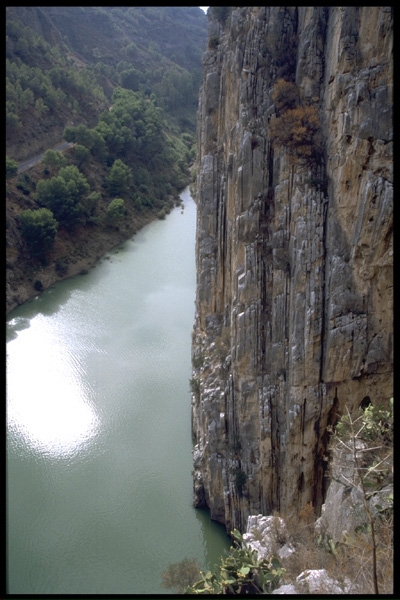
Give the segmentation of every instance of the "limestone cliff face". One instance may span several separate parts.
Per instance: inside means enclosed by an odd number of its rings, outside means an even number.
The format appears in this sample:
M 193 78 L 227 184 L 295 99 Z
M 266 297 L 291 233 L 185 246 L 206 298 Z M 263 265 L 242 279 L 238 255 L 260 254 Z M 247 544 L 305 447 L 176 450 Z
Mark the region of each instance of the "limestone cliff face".
M 199 107 L 199 140 L 196 315 L 193 337 L 193 397 L 192 412 L 195 506 L 209 506 L 212 518 L 244 531 L 248 515 L 298 509 L 312 501 L 317 515 L 324 499 L 327 429 L 344 405 L 355 411 L 367 395 L 375 403 L 386 403 L 392 394 L 392 15 L 390 7 L 234 7 L 223 23 L 209 16 L 209 48 L 203 56 L 204 78 Z M 294 153 L 277 135 L 285 126 L 284 97 L 278 108 L 274 91 L 280 78 L 291 84 L 302 106 L 312 107 L 319 123 L 314 139 L 316 151 L 302 157 L 301 142 Z

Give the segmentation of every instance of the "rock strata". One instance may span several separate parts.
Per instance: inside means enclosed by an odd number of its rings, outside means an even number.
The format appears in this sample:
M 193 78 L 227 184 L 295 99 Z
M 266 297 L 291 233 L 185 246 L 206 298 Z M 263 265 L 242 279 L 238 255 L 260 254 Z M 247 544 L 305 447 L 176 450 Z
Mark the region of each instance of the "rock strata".
M 234 7 L 224 21 L 210 9 L 208 48 L 203 57 L 204 76 L 198 112 L 197 251 L 197 296 L 193 337 L 192 424 L 194 447 L 194 505 L 209 507 L 212 518 L 244 532 L 249 515 L 299 510 L 311 501 L 318 516 L 325 497 L 328 431 L 345 405 L 354 412 L 367 395 L 375 404 L 386 404 L 392 394 L 392 285 L 392 211 L 393 191 L 392 146 L 393 28 L 391 7 Z M 302 113 L 289 113 L 288 96 L 278 97 L 278 80 L 293 83 Z M 289 131 L 289 114 L 295 119 Z

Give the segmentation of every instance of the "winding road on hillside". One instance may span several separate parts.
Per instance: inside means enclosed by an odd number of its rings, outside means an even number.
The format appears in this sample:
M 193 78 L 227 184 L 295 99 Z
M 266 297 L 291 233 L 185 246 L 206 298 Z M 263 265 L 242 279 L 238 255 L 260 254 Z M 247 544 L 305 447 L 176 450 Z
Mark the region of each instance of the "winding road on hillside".
M 18 174 L 23 172 L 34 166 L 36 164 L 41 161 L 44 155 L 44 153 L 41 154 L 24 162 L 19 164 L 18 167 Z M 54 147 L 53 148 L 54 151 L 62 151 L 74 145 L 73 143 L 64 142 Z

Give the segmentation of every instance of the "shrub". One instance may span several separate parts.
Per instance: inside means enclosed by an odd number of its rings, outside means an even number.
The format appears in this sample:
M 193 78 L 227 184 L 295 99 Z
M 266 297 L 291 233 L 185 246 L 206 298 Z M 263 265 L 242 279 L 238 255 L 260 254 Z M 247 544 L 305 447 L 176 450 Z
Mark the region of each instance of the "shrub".
M 22 228 L 22 236 L 26 243 L 30 254 L 35 257 L 44 258 L 48 250 L 52 247 L 57 230 L 58 224 L 52 212 L 44 207 L 36 210 L 29 209 L 22 211 L 19 217 Z
M 61 276 L 65 275 L 68 271 L 68 266 L 62 259 L 56 261 L 55 268 L 56 272 Z
M 276 81 L 272 92 L 271 97 L 275 105 L 279 112 L 282 112 L 291 109 L 295 108 L 298 103 L 299 99 L 299 94 L 297 85 L 281 78 Z
M 200 392 L 200 382 L 198 378 L 193 378 L 191 379 L 190 380 L 190 384 L 191 392 L 197 397 L 199 396 Z
M 7 157 L 6 158 L 6 179 L 8 179 L 12 178 L 17 174 L 18 170 L 18 165 L 16 161 Z
M 332 448 L 341 449 L 350 456 L 354 466 L 353 477 L 345 475 L 346 471 L 342 471 L 341 465 L 334 461 L 333 466 L 340 473 L 339 482 L 358 491 L 361 498 L 360 513 L 365 515 L 365 522 L 355 528 L 354 532 L 349 532 L 342 544 L 357 551 L 364 546 L 364 552 L 369 546 L 369 555 L 368 560 L 372 562 L 369 571 L 371 578 L 372 593 L 380 594 L 379 586 L 386 585 L 386 577 L 379 578 L 380 546 L 378 532 L 383 524 L 390 522 L 394 508 L 390 503 L 393 497 L 387 494 L 383 494 L 382 490 L 393 483 L 393 397 L 388 409 L 381 407 L 375 407 L 371 404 L 364 409 L 360 408 L 361 414 L 354 419 L 348 410 L 340 419 L 336 426 L 333 436 Z M 360 543 L 360 537 L 366 536 L 368 541 L 364 544 Z M 385 499 L 388 506 L 384 509 L 380 504 Z
M 218 46 L 220 42 L 220 40 L 219 36 L 211 36 L 208 41 L 208 45 L 209 49 L 216 49 Z
M 225 6 L 213 6 L 208 10 L 210 10 L 212 17 L 218 20 L 221 24 L 221 25 L 225 25 L 226 22 L 231 12 L 232 8 L 233 7 Z
M 287 110 L 270 123 L 270 133 L 271 137 L 278 145 L 286 148 L 289 153 L 305 160 L 310 159 L 315 155 L 317 145 L 316 136 L 320 129 L 320 121 L 317 108 L 313 106 L 301 106 L 296 108 Z
M 114 198 L 107 207 L 105 219 L 108 226 L 112 227 L 116 227 L 125 219 L 126 213 L 125 201 L 120 198 Z
M 180 594 L 184 592 L 187 587 L 192 586 L 197 579 L 200 579 L 200 571 L 201 567 L 197 560 L 192 558 L 186 558 L 179 562 L 171 564 L 168 566 L 167 570 L 162 573 L 162 586 L 168 589 L 173 589 Z
M 234 540 L 234 544 L 230 549 L 226 557 L 221 557 L 219 567 L 213 572 L 200 572 L 200 579 L 185 590 L 185 593 L 192 594 L 269 594 L 279 586 L 280 580 L 284 572 L 278 559 L 274 556 L 269 559 L 258 559 L 257 551 L 251 550 L 244 542 L 239 530 L 234 530 L 231 534 Z
M 26 181 L 19 180 L 16 187 L 25 195 L 30 195 L 30 190 L 29 186 L 24 182 Z
M 192 364 L 195 369 L 201 368 L 203 366 L 204 362 L 204 357 L 202 353 L 200 352 L 197 356 L 193 356 L 192 359 Z

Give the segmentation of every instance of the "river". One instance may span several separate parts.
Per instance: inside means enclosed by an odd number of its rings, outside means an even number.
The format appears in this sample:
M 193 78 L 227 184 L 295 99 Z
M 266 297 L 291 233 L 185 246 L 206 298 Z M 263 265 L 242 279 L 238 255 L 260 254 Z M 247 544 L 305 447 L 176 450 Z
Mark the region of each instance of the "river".
M 14 310 L 7 318 L 7 593 L 16 594 L 163 594 L 173 592 L 162 587 L 161 573 L 170 565 L 187 557 L 198 559 L 204 569 L 212 568 L 229 543 L 224 527 L 210 520 L 208 512 L 192 508 L 192 470 L 190 417 L 191 337 L 194 315 L 196 206 L 187 189 L 180 195 L 185 208 L 175 208 L 165 220 L 154 221 L 105 257 L 87 274 L 65 280 Z

